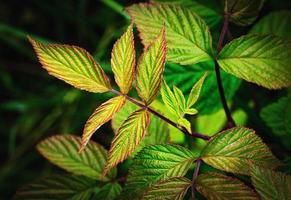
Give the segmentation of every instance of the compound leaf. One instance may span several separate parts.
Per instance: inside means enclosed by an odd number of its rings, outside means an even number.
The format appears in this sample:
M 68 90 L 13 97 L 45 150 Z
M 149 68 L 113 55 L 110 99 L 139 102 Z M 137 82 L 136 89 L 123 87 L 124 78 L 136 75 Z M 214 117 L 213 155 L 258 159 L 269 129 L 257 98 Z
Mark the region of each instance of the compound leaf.
M 146 48 L 140 58 L 137 69 L 136 87 L 139 95 L 146 104 L 150 104 L 154 100 L 157 95 L 160 88 L 165 63 L 167 48 L 166 50 L 165 29 L 163 26 L 157 38 L 148 46 Z
M 146 132 L 146 130 L 149 124 L 149 114 L 147 110 L 145 109 L 140 109 L 131 114 L 124 122 L 113 139 L 109 152 L 109 157 L 108 162 L 106 168 L 104 172 L 105 174 L 109 171 L 108 170 L 112 168 L 130 156 L 130 155 L 136 148 L 140 143 L 144 137 Z
M 201 153 L 202 160 L 206 163 L 215 168 L 229 172 L 247 175 L 249 175 L 250 171 L 249 169 L 251 164 L 273 168 L 277 167 L 280 163 L 272 154 L 268 148 L 256 134 L 253 130 L 242 127 L 235 127 L 219 133 L 212 138 L 205 147 Z
M 224 13 L 228 15 L 230 19 L 230 21 L 238 25 L 245 26 L 249 25 L 255 21 L 264 3 L 264 0 L 224 0 Z
M 231 199 L 234 200 L 238 199 L 251 200 L 259 200 L 258 196 L 254 191 L 239 180 L 225 175 L 212 172 L 207 172 L 209 173 L 202 174 L 197 177 L 196 182 L 196 188 L 198 192 L 199 192 L 209 200 L 216 200 L 218 199 L 223 200 L 227 200 Z
M 245 80 L 262 86 L 271 89 L 278 89 L 290 86 L 291 84 L 291 51 L 290 44 L 278 37 L 270 35 L 246 35 L 234 40 L 224 47 L 220 53 L 218 58 L 218 62 L 221 68 L 227 72 Z
M 191 181 L 189 179 L 181 177 L 175 177 L 157 183 L 150 187 L 150 188 L 145 194 L 143 198 L 145 200 L 154 200 L 158 199 L 171 200 L 183 200 L 184 197 L 187 191 L 191 185 Z
M 251 177 L 252 183 L 259 194 L 262 200 L 289 200 L 291 196 L 291 176 L 280 172 L 276 172 L 269 169 L 266 169 L 255 166 L 253 166 L 251 170 Z
M 44 157 L 57 166 L 70 172 L 79 175 L 83 175 L 88 177 L 94 179 L 102 181 L 108 181 L 116 176 L 116 169 L 113 169 L 107 176 L 103 176 L 102 173 L 106 164 L 107 156 L 107 151 L 100 145 L 92 141 L 89 142 L 86 149 L 82 153 L 78 153 L 78 149 L 81 142 L 81 138 L 75 136 L 69 135 L 56 135 L 58 136 L 53 136 L 42 141 L 37 145 L 37 149 Z
M 86 145 L 89 141 L 94 132 L 101 126 L 107 122 L 121 109 L 124 104 L 126 100 L 124 96 L 118 96 L 109 100 L 98 107 L 90 117 L 86 123 L 84 129 L 82 139 L 82 143 L 80 148 L 80 152 L 83 151 Z
M 91 200 L 95 192 L 99 190 L 97 181 L 83 176 L 69 175 L 55 174 L 48 177 L 42 178 L 31 183 L 19 189 L 15 195 L 14 200 L 62 200 L 66 199 L 77 200 Z
M 135 66 L 135 55 L 134 38 L 133 34 L 132 25 L 130 25 L 127 30 L 121 37 L 114 45 L 111 56 L 111 60 L 112 72 L 113 70 L 115 76 L 115 80 L 120 89 L 123 94 L 127 94 L 131 88 L 133 80 L 134 80 Z
M 164 144 L 156 145 L 148 146 L 144 148 L 136 155 L 132 166 L 129 171 L 129 175 L 127 181 L 124 191 L 127 199 L 137 199 L 153 184 L 159 182 L 157 181 L 165 180 L 172 177 L 180 177 L 185 175 L 188 170 L 194 163 L 196 156 L 193 152 L 181 146 L 176 145 Z
M 92 56 L 85 50 L 79 47 L 66 45 L 61 45 L 53 44 L 45 45 L 29 37 L 29 39 L 34 48 L 39 60 L 43 67 L 47 70 L 49 74 L 54 76 L 68 83 L 77 88 L 91 92 L 100 93 L 105 92 L 111 90 L 111 88 L 109 80 L 102 69 L 99 64 L 95 62 Z
M 183 8 L 178 5 L 162 4 L 154 3 L 152 4 L 143 3 L 139 4 L 136 4 L 127 8 L 127 10 L 137 27 L 141 37 L 143 44 L 147 46 L 156 36 L 159 32 L 162 26 L 166 26 L 167 35 L 166 35 L 168 51 L 167 56 L 168 61 L 184 64 L 192 64 L 208 60 L 211 60 L 212 50 L 212 39 L 208 28 L 206 24 L 199 16 L 189 9 Z

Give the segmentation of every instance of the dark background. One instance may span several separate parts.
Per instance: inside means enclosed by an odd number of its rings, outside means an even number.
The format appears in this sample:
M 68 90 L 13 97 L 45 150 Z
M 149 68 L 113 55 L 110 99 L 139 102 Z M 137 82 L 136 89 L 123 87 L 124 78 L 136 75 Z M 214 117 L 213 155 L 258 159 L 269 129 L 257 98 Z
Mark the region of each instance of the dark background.
M 109 95 L 93 94 L 77 90 L 47 74 L 40 66 L 30 45 L 25 36 L 29 35 L 46 42 L 72 44 L 83 47 L 91 53 L 97 61 L 101 63 L 104 70 L 110 74 L 110 54 L 113 43 L 122 33 L 130 22 L 123 14 L 119 7 L 97 0 L 29 0 L 25 1 L 7 0 L 1 0 L 0 5 L 0 164 L 0 199 L 10 199 L 18 188 L 28 182 L 57 169 L 41 158 L 34 148 L 35 144 L 43 138 L 57 134 L 68 134 L 72 133 L 81 135 L 84 123 L 92 112 L 100 103 L 109 98 Z M 257 95 L 259 106 L 263 106 L 274 100 L 279 96 L 285 93 L 284 91 L 268 91 L 252 85 L 252 89 Z M 291 0 L 269 0 L 259 15 L 263 16 L 271 10 L 286 9 L 291 8 Z M 109 134 L 95 134 L 94 139 L 107 147 L 112 137 L 109 125 L 104 125 L 99 132 L 109 132 Z M 237 92 L 237 95 L 244 94 L 246 102 L 252 94 L 245 95 L 248 85 L 244 83 Z M 247 28 L 233 27 L 234 36 L 246 32 Z M 136 1 L 117 1 L 121 6 L 128 6 Z M 276 146 L 273 149 L 278 149 L 277 155 L 286 150 Z M 265 135 L 264 140 L 269 141 L 275 139 Z M 258 122 L 250 125 L 256 129 Z M 257 127 L 262 130 L 266 127 Z M 262 95 L 269 98 L 261 98 Z

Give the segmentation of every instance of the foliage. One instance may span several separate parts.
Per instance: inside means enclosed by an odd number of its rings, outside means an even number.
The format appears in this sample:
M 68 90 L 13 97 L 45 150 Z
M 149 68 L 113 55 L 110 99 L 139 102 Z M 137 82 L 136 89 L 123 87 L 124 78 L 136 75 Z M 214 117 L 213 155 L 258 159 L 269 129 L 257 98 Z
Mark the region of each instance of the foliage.
M 65 133 L 41 139 L 41 134 L 35 138 L 37 152 L 58 168 L 51 168 L 53 172 L 22 187 L 15 194 L 14 199 L 70 199 L 79 200 L 102 199 L 106 200 L 121 199 L 208 199 L 290 199 L 291 185 L 290 171 L 286 170 L 290 164 L 290 139 L 291 110 L 290 104 L 291 68 L 291 46 L 289 33 L 290 11 L 273 11 L 261 18 L 260 11 L 265 12 L 264 7 L 267 3 L 263 0 L 224 0 L 219 2 L 195 0 L 157 0 L 146 3 L 138 3 L 124 7 L 115 0 L 102 0 L 103 4 L 111 7 L 122 16 L 131 20 L 115 37 L 119 37 L 113 45 L 111 53 L 109 47 L 115 38 L 106 39 L 110 29 L 100 41 L 101 45 L 93 55 L 76 45 L 63 45 L 41 39 L 32 35 L 28 38 L 42 67 L 51 75 L 86 93 L 81 93 L 74 89 L 62 98 L 71 109 L 74 102 L 87 95 L 81 107 L 76 108 L 72 115 L 78 118 L 84 108 L 86 116 L 95 109 L 83 127 L 82 137 Z M 59 118 L 64 112 L 61 104 L 49 124 L 57 124 Z M 30 121 L 26 121 L 20 128 L 29 136 L 29 131 Z M 100 59 L 106 56 L 98 52 L 103 48 L 108 49 L 110 59 Z M 98 97 L 98 108 L 94 100 L 88 101 L 90 95 Z M 276 95 L 268 98 L 271 88 Z M 142 49 L 134 32 L 139 34 Z M 73 121 L 67 121 L 69 127 L 74 125 Z M 53 89 L 51 95 L 52 99 L 57 90 Z M 46 98 L 44 105 L 51 100 Z M 205 128 L 200 124 L 204 120 Z M 110 120 L 112 127 L 107 127 Z M 182 140 L 176 139 L 182 136 Z

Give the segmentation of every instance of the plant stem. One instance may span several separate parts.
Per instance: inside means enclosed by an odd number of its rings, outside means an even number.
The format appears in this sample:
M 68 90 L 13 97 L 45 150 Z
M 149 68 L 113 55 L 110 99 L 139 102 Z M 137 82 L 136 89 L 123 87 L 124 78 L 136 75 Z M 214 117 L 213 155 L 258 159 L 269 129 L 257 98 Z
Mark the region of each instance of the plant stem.
M 199 159 L 197 159 L 196 162 L 196 167 L 193 174 L 192 179 L 192 190 L 191 195 L 193 200 L 195 200 L 195 186 L 196 182 L 195 184 L 196 179 L 198 176 L 198 175 L 200 168 L 201 164 L 201 160 Z
M 231 113 L 228 107 L 225 95 L 221 77 L 220 68 L 217 61 L 217 57 L 223 46 L 224 39 L 226 34 L 228 31 L 228 26 L 229 22 L 228 19 L 228 15 L 225 15 L 224 17 L 224 21 L 222 30 L 220 34 L 219 41 L 217 47 L 215 59 L 215 68 L 217 83 L 220 96 L 222 102 L 226 117 L 228 122 L 227 127 L 230 128 L 235 126 L 235 123 L 231 115 Z
M 111 91 L 115 94 L 124 96 L 127 100 L 133 103 L 142 108 L 144 108 L 148 110 L 149 112 L 163 120 L 167 123 L 177 128 L 184 133 L 193 137 L 198 138 L 205 140 L 209 140 L 210 138 L 209 136 L 198 133 L 192 132 L 191 133 L 187 131 L 187 129 L 183 127 L 181 127 L 176 123 L 168 118 L 162 115 L 148 106 L 131 97 L 121 93 L 120 92 L 113 89 Z
M 102 2 L 113 10 L 120 14 L 121 15 L 126 19 L 129 20 L 130 18 L 124 10 L 123 6 L 119 4 L 119 3 L 114 0 L 101 0 Z

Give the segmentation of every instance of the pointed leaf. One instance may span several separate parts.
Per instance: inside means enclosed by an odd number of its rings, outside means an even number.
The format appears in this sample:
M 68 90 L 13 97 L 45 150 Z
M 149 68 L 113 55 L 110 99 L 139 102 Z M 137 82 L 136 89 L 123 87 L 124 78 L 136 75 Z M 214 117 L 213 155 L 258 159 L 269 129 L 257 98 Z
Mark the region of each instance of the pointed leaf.
M 134 81 L 135 65 L 135 55 L 134 38 L 133 34 L 132 25 L 130 25 L 127 30 L 121 37 L 114 45 L 112 52 L 111 59 L 111 63 L 112 69 L 114 73 L 116 82 L 120 89 L 123 94 L 127 94 L 129 91 L 132 85 L 133 79 Z
M 77 175 L 83 175 L 95 179 L 103 181 L 108 181 L 116 176 L 116 169 L 112 170 L 107 176 L 102 176 L 102 172 L 105 166 L 107 157 L 107 151 L 100 145 L 94 142 L 90 141 L 88 144 L 86 149 L 80 154 L 78 153 L 78 149 L 81 142 L 81 138 L 75 136 L 69 135 L 57 135 L 44 140 L 37 145 L 37 149 L 44 157 L 57 166 Z
M 195 84 L 192 88 L 189 96 L 187 102 L 187 107 L 189 108 L 193 106 L 197 101 L 201 91 L 202 86 L 207 75 L 208 75 L 207 71 Z
M 165 29 L 163 28 L 158 36 L 144 51 L 139 60 L 137 71 L 136 86 L 139 95 L 143 101 L 149 104 L 154 100 L 157 95 L 160 88 L 165 62 L 166 56 L 166 52 Z
M 119 163 L 123 161 L 130 156 L 130 155 L 136 148 L 140 143 L 144 137 L 147 128 L 149 124 L 149 114 L 147 110 L 145 109 L 140 109 L 131 114 L 128 118 L 123 124 L 118 131 L 118 132 L 113 139 L 109 152 L 109 157 L 107 165 L 104 174 L 106 174 L 110 169 L 114 167 Z
M 189 150 L 181 146 L 166 144 L 161 145 L 155 145 L 146 147 L 136 155 L 132 166 L 129 171 L 129 175 L 127 181 L 124 191 L 125 199 L 140 199 L 141 196 L 153 183 L 173 177 L 180 177 L 185 175 L 194 162 L 196 158 L 195 154 Z
M 80 152 L 83 151 L 86 145 L 89 141 L 94 132 L 101 126 L 107 122 L 121 109 L 124 104 L 126 100 L 124 96 L 118 96 L 109 100 L 98 107 L 90 117 L 86 123 L 84 129 L 82 139 L 82 143 L 80 148 Z
M 166 34 L 168 50 L 167 60 L 173 62 L 184 64 L 192 64 L 208 60 L 211 60 L 212 50 L 212 39 L 208 28 L 206 24 L 199 16 L 189 9 L 183 8 L 177 5 L 159 4 L 155 3 L 155 4 L 140 3 L 127 8 L 127 10 L 137 27 L 140 33 L 140 36 L 144 45 L 148 45 L 155 37 L 159 33 L 160 29 L 163 25 L 166 27 L 167 35 Z
M 111 88 L 109 80 L 102 69 L 99 64 L 96 63 L 91 55 L 85 50 L 79 47 L 66 45 L 59 45 L 55 44 L 45 45 L 29 37 L 29 39 L 34 48 L 39 60 L 43 67 L 47 70 L 49 74 L 54 76 L 60 79 L 77 88 L 91 92 L 99 93 L 104 92 L 111 90 Z
M 198 110 L 197 110 L 193 108 L 189 108 L 184 111 L 186 113 L 184 114 L 194 115 L 198 113 Z
M 96 180 L 81 176 L 69 175 L 55 174 L 48 177 L 42 178 L 31 183 L 18 190 L 13 200 L 63 200 L 67 199 L 76 200 L 91 200 L 93 195 L 99 188 L 97 187 L 98 183 Z
M 270 35 L 246 35 L 234 40 L 224 47 L 220 53 L 218 58 L 218 62 L 221 68 L 227 72 L 245 80 L 262 86 L 271 89 L 278 89 L 290 86 L 291 84 L 291 51 L 290 44 L 278 37 Z
M 252 24 L 256 19 L 262 6 L 263 6 L 264 0 L 224 0 L 224 13 L 228 15 L 229 15 L 230 21 L 238 25 L 245 26 Z
M 171 178 L 164 181 L 158 182 L 159 183 L 153 185 L 146 193 L 143 198 L 145 200 L 155 200 L 159 199 L 168 200 L 183 200 L 184 197 L 187 191 L 191 185 L 191 181 L 189 179 L 181 177 L 173 177 L 175 178 Z
M 180 118 L 179 120 L 178 118 L 178 124 L 186 128 L 189 133 L 193 132 L 191 130 L 191 124 L 188 120 L 184 118 Z
M 197 177 L 196 182 L 196 187 L 197 191 L 201 193 L 205 197 L 209 200 L 231 200 L 241 199 L 248 200 L 259 200 L 258 196 L 254 191 L 239 180 L 228 176 L 212 172 L 202 174 Z
M 252 183 L 255 187 L 256 190 L 259 194 L 262 200 L 289 200 L 291 196 L 291 176 L 280 172 L 276 172 L 269 169 L 265 169 L 255 166 L 253 166 L 251 170 L 251 177 Z
M 179 107 L 179 105 L 176 98 L 174 94 L 171 90 L 169 86 L 167 84 L 165 80 L 162 85 L 161 92 L 162 99 L 165 104 L 170 111 L 170 112 L 178 117 L 180 116 Z
M 175 86 L 174 85 L 173 89 L 175 97 L 177 100 L 177 102 L 180 108 L 182 113 L 183 113 L 186 107 L 186 101 L 184 96 L 181 90 Z
M 252 28 L 250 32 L 252 33 L 267 34 L 271 34 L 282 37 L 282 38 L 287 39 L 291 42 L 291 33 L 290 35 L 291 30 L 291 26 L 289 25 L 291 20 L 291 11 L 283 10 L 281 11 L 275 11 L 271 12 L 266 16 L 260 19 Z
M 212 138 L 205 147 L 201 153 L 202 160 L 211 166 L 215 168 L 229 172 L 241 174 L 249 175 L 250 171 L 249 170 L 250 165 L 253 164 L 260 166 L 265 166 L 271 168 L 277 167 L 280 163 L 272 154 L 268 148 L 256 134 L 253 130 L 242 127 L 235 127 L 219 133 Z
M 217 89 L 217 83 L 215 69 L 213 62 L 205 62 L 192 65 L 186 67 L 176 64 L 170 63 L 166 63 L 164 78 L 171 87 L 175 85 L 182 90 L 186 97 L 190 93 L 193 86 L 207 71 L 208 75 L 205 80 L 199 97 L 199 101 L 196 102 L 195 107 L 199 112 L 201 114 L 208 114 L 213 113 L 217 111 L 222 108 L 222 104 L 216 102 L 220 102 L 220 97 L 219 93 Z M 232 101 L 235 93 L 239 87 L 242 81 L 238 78 L 221 70 L 221 75 L 223 87 L 225 88 L 225 94 L 227 101 Z

